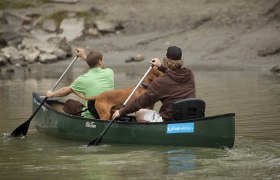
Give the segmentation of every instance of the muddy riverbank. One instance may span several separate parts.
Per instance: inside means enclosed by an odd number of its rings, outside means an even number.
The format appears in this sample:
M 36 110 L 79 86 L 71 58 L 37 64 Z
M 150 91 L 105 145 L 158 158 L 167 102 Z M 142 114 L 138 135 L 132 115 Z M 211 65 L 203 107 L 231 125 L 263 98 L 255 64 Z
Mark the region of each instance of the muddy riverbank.
M 145 62 L 152 57 L 163 57 L 165 53 L 166 48 L 171 45 L 176 45 L 182 48 L 184 58 L 188 64 L 205 66 L 241 68 L 244 69 L 248 68 L 265 69 L 269 71 L 273 66 L 279 65 L 280 53 L 280 11 L 280 0 L 265 1 L 267 0 L 237 1 L 204 0 L 196 1 L 192 0 L 186 1 L 179 0 L 169 1 L 165 0 L 145 1 L 130 1 L 126 0 L 114 1 L 81 0 L 76 3 L 69 4 L 48 2 L 34 7 L 13 10 L 20 14 L 26 14 L 27 12 L 40 13 L 44 15 L 58 11 L 64 10 L 71 11 L 82 11 L 86 12 L 93 8 L 97 9 L 104 12 L 102 18 L 114 22 L 121 22 L 123 29 L 115 33 L 110 33 L 99 36 L 84 36 L 70 43 L 72 47 L 83 47 L 89 50 L 93 48 L 99 49 L 110 56 L 116 57 L 114 61 L 118 64 L 124 63 L 125 56 L 129 57 L 139 53 L 145 56 Z M 120 53 L 123 58 L 118 58 Z

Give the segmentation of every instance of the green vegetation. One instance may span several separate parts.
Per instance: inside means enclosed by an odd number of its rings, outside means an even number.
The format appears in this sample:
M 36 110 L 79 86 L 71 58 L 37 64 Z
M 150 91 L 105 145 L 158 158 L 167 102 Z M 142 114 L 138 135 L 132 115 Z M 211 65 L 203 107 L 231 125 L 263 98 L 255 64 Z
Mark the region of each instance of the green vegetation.
M 51 1 L 49 0 L 35 0 L 37 1 L 31 0 L 0 0 L 0 10 L 9 9 L 7 8 L 19 9 L 23 8 L 34 7 L 40 5 L 44 3 L 47 3 Z
M 92 15 L 88 12 L 84 12 L 78 11 L 80 12 L 76 12 L 76 16 L 78 17 L 82 17 L 88 19 L 86 18 L 90 18 Z
M 56 29 L 57 31 L 62 21 L 66 16 L 67 18 L 68 12 L 66 11 L 58 11 L 50 15 L 45 17 L 39 22 L 38 23 L 37 25 L 41 26 L 44 21 L 44 20 L 49 19 L 51 19 L 55 21 L 56 27 Z
M 56 12 L 52 14 L 45 18 L 50 19 L 51 19 L 55 20 L 57 25 L 60 25 L 61 21 L 68 15 L 68 12 L 66 11 L 60 11 Z
M 90 13 L 88 12 L 80 12 L 82 11 L 76 12 L 61 11 L 57 11 L 59 12 L 56 12 L 46 17 L 46 19 L 52 19 L 56 22 L 56 26 L 59 27 L 63 19 L 67 17 L 69 14 L 70 13 L 75 13 L 75 17 L 79 17 L 83 18 L 87 21 L 88 20 L 92 17 Z
M 89 23 L 91 23 L 94 18 L 95 17 L 88 12 L 84 12 L 78 11 L 80 12 L 76 12 L 76 17 L 80 17 L 85 19 L 86 24 Z

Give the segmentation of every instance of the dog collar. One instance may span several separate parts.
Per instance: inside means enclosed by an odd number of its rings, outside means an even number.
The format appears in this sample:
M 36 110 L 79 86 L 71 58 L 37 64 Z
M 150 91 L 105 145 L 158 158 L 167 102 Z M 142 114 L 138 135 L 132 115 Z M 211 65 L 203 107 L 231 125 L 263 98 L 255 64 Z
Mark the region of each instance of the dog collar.
M 149 86 L 144 83 L 142 83 L 141 86 L 145 89 L 149 88 L 147 87 Z

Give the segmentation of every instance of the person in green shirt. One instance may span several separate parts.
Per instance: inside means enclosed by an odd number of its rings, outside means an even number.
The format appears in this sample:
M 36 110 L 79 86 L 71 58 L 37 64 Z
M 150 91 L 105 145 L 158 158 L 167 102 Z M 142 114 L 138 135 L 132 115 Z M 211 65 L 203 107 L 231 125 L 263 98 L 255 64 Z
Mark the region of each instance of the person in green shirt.
M 114 89 L 114 74 L 113 70 L 109 68 L 105 68 L 105 64 L 102 53 L 96 50 L 93 50 L 87 54 L 86 54 L 85 50 L 81 48 L 77 48 L 75 51 L 77 56 L 79 57 L 87 63 L 90 69 L 84 74 L 75 79 L 70 86 L 63 87 L 55 91 L 47 91 L 47 97 L 63 97 L 73 93 L 80 97 L 84 99 L 101 94 L 102 93 Z M 85 111 L 80 115 L 84 117 L 91 118 L 92 116 L 89 111 Z M 87 109 L 85 106 L 83 110 Z

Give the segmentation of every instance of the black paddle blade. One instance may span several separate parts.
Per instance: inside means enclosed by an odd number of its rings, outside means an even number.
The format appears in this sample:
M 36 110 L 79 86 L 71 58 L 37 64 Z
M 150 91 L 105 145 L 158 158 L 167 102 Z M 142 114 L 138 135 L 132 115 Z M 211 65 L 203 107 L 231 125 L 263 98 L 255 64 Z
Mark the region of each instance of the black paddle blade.
M 100 145 L 102 139 L 105 134 L 114 121 L 114 119 L 110 121 L 110 122 L 103 131 L 99 137 L 89 143 L 87 146 L 89 146 L 96 145 L 94 146 Z
M 45 103 L 48 98 L 49 97 L 45 97 L 43 101 L 41 103 L 33 113 L 29 119 L 21 125 L 14 130 L 11 134 L 13 136 L 21 136 L 21 135 L 25 136 L 27 134 L 30 123 L 33 118 L 40 109 L 43 104 Z
M 29 128 L 30 122 L 30 120 L 28 120 L 14 130 L 11 134 L 11 136 L 17 137 L 20 136 L 25 136 L 27 133 Z
M 99 138 L 99 137 L 87 144 L 87 146 L 96 146 L 100 145 L 101 141 L 102 138 Z
M 13 136 L 18 136 L 22 135 L 24 136 L 26 135 L 31 121 L 36 114 L 46 101 L 47 101 L 48 97 L 45 97 L 44 99 L 37 108 L 28 120 L 17 128 L 10 134 Z M 79 56 L 75 56 L 75 58 L 73 60 L 68 66 L 54 86 L 52 90 L 53 91 L 57 86 L 68 70 L 74 63 L 78 57 Z

